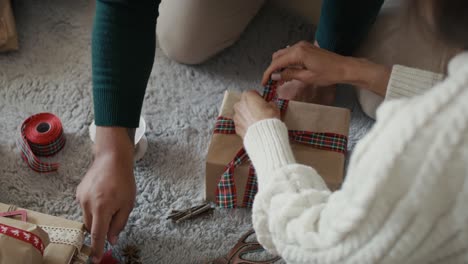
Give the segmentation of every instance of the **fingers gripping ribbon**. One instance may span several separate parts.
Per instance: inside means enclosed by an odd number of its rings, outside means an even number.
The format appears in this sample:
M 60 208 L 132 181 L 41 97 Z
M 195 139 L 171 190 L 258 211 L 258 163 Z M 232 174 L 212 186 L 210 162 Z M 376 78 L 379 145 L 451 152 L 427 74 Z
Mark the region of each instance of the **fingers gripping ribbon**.
M 237 193 L 234 178 L 234 174 L 235 168 L 250 160 L 244 148 L 241 148 L 231 161 L 227 164 L 224 172 L 221 176 L 216 189 L 216 202 L 219 207 L 226 208 L 237 208 Z M 309 145 L 316 148 L 324 150 L 333 151 L 345 154 L 347 150 L 347 136 L 333 133 L 320 133 L 307 131 L 289 130 L 289 136 L 291 141 Z M 252 207 L 254 199 L 258 189 L 257 183 L 257 179 L 254 167 L 250 164 L 249 169 L 248 178 L 242 203 L 242 207 Z M 263 97 L 267 102 L 272 101 L 276 103 L 281 112 L 286 112 L 289 100 L 279 99 L 277 96 L 277 82 L 270 79 L 268 83 L 264 88 Z M 217 119 L 214 131 L 215 134 L 235 134 L 235 125 L 232 119 L 221 116 Z

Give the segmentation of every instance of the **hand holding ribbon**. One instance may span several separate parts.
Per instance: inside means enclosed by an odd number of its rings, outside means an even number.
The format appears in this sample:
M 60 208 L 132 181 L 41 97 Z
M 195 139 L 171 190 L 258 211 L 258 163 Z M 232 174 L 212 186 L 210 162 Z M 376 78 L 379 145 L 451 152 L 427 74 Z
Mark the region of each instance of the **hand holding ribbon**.
M 281 119 L 280 111 L 274 102 L 267 103 L 257 92 L 252 91 L 248 91 L 243 93 L 240 101 L 234 105 L 235 114 L 233 118 L 235 125 L 235 129 L 237 134 L 243 138 L 244 138 L 245 134 L 247 131 L 248 127 L 261 120 L 274 118 Z
M 241 101 L 234 106 L 235 110 L 234 120 L 222 116 L 218 117 L 214 131 L 215 134 L 234 134 L 238 133 L 241 137 L 245 136 L 245 133 L 249 126 L 263 119 L 276 118 L 280 119 L 280 113 L 285 112 L 288 107 L 289 101 L 277 98 L 276 87 L 277 89 L 277 82 L 270 80 L 264 88 L 263 99 L 254 92 L 247 92 L 242 95 Z M 237 192 L 234 179 L 234 174 L 235 168 L 250 160 L 244 148 L 241 148 L 233 158 L 226 166 L 226 168 L 218 183 L 216 194 L 216 201 L 219 206 L 225 208 L 233 208 L 237 207 Z M 289 130 L 289 136 L 291 141 L 309 145 L 314 148 L 346 154 L 347 146 L 347 136 L 341 134 L 307 131 Z M 255 170 L 251 164 L 249 169 L 248 178 L 242 202 L 242 207 L 252 207 L 254 198 L 257 191 L 257 182 Z

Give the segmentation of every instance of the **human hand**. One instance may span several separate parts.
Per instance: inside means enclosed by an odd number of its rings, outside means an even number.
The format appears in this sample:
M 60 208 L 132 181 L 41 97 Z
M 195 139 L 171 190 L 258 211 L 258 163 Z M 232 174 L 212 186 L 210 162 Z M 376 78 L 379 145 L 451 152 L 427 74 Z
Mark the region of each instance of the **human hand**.
M 317 46 L 305 41 L 301 41 L 294 45 L 280 50 L 273 54 L 271 64 L 264 73 L 261 84 L 266 85 L 270 77 L 274 80 L 286 82 L 293 80 L 301 81 L 311 87 L 315 86 L 322 87 L 342 83 L 350 84 L 365 89 L 369 90 L 380 95 L 385 96 L 386 91 L 391 72 L 391 68 L 371 62 L 365 59 L 342 56 L 338 54 L 322 49 Z
M 264 73 L 262 83 L 265 85 L 270 77 L 274 80 L 280 81 L 300 80 L 308 85 L 327 86 L 339 83 L 347 72 L 347 57 L 342 56 L 337 54 L 320 48 L 306 41 L 301 41 L 294 45 L 280 50 L 274 53 L 272 57 L 272 61 L 270 65 Z M 276 72 L 282 69 L 282 72 Z
M 233 118 L 235 125 L 236 133 L 243 138 L 249 127 L 255 123 L 262 120 L 267 119 L 275 118 L 280 119 L 280 111 L 276 105 L 272 102 L 266 102 L 257 92 L 253 91 L 249 91 L 242 93 L 241 100 L 234 105 L 234 109 L 235 113 Z
M 129 215 L 133 209 L 136 193 L 136 186 L 133 171 L 133 156 L 134 146 L 127 133 L 126 128 L 109 128 L 97 127 L 95 157 L 94 162 L 79 185 L 76 192 L 76 197 L 82 209 L 84 223 L 87 229 L 91 233 L 92 245 L 93 263 L 100 263 L 103 253 L 106 238 L 112 244 L 116 243 L 120 232 L 124 229 Z
M 289 80 L 291 81 L 282 82 L 278 85 L 277 90 L 278 97 L 284 99 L 304 102 L 317 104 L 330 105 L 334 104 L 336 93 L 336 85 L 325 87 L 320 87 L 315 85 L 311 85 L 303 82 L 299 80 Z M 320 48 L 320 47 L 317 41 L 313 42 L 316 47 Z
M 277 90 L 277 94 L 279 98 L 284 99 L 296 101 L 316 104 L 329 105 L 333 105 L 335 100 L 336 92 L 336 85 L 329 86 L 325 87 L 320 87 L 313 85 L 308 85 L 300 81 L 296 80 L 292 80 L 278 85 Z

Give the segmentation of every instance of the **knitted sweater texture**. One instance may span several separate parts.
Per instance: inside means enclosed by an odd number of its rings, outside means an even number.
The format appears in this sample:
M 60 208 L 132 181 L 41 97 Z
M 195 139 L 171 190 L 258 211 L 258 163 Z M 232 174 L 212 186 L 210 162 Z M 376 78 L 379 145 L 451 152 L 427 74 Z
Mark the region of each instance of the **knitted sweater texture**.
M 344 184 L 339 191 L 331 192 L 314 169 L 296 163 L 288 141 L 287 127 L 278 119 L 270 119 L 258 122 L 248 129 L 244 143 L 258 174 L 259 191 L 253 205 L 253 222 L 259 241 L 270 251 L 279 254 L 289 263 L 468 263 L 468 53 L 462 53 L 451 60 L 447 77 L 427 91 L 420 86 L 432 82 L 427 79 L 436 76 L 423 71 L 399 66 L 394 67 L 388 88 L 386 102 L 378 109 L 376 126 L 357 145 L 351 158 Z

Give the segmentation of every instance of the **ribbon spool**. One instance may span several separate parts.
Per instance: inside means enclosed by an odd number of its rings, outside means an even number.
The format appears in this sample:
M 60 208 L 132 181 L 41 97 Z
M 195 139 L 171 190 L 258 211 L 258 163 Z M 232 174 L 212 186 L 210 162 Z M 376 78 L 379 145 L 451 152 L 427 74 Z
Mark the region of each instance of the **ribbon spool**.
M 135 132 L 134 142 L 135 148 L 134 160 L 135 162 L 142 159 L 147 150 L 148 146 L 148 144 L 147 139 L 145 135 L 146 127 L 146 123 L 143 117 L 140 116 L 139 125 Z M 95 141 L 96 133 L 96 126 L 94 120 L 89 127 L 89 132 L 90 138 L 93 142 Z
M 66 140 L 64 136 L 61 120 L 58 117 L 50 113 L 39 113 L 28 118 L 22 123 L 20 131 L 21 131 L 21 138 L 16 142 L 21 152 L 23 159 L 28 165 L 32 169 L 37 172 L 44 173 L 57 171 L 59 164 L 55 163 L 44 162 L 39 159 L 38 156 L 48 157 L 57 153 L 64 147 Z

